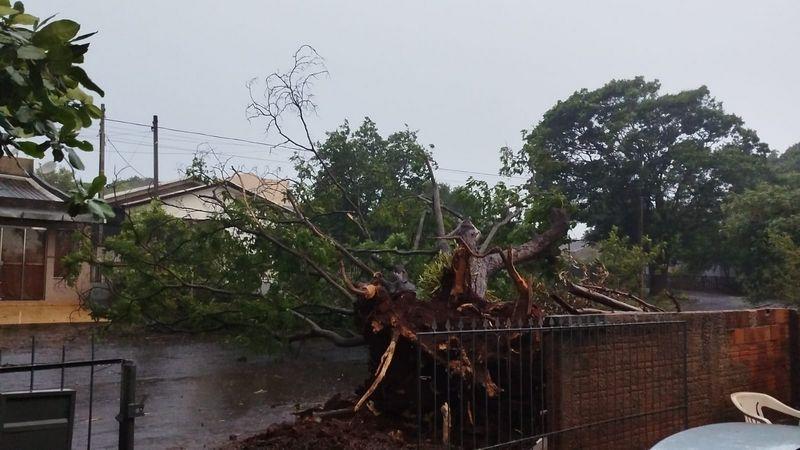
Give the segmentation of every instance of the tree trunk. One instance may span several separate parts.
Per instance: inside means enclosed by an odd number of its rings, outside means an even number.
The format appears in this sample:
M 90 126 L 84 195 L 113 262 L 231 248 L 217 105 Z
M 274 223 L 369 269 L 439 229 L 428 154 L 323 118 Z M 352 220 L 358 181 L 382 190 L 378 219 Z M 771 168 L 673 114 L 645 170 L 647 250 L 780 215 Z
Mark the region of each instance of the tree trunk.
M 657 295 L 662 292 L 667 288 L 668 278 L 668 272 L 667 268 L 659 264 L 651 264 L 649 267 L 650 274 L 649 287 L 649 296 Z
M 567 233 L 569 225 L 569 219 L 565 209 L 552 209 L 550 216 L 550 228 L 523 244 L 514 247 L 512 251 L 512 258 L 515 263 L 519 264 L 536 259 L 547 251 Z M 501 256 L 496 253 L 482 258 L 474 257 L 470 258 L 471 278 L 471 289 L 478 297 L 485 297 L 489 277 L 504 266 Z M 477 247 L 476 240 L 469 241 L 465 239 L 465 243 L 470 243 L 473 250 Z M 461 225 L 455 232 L 461 229 Z
M 480 258 L 472 257 L 470 259 L 471 281 L 471 290 L 479 297 L 484 298 L 487 290 L 489 274 L 488 258 Z

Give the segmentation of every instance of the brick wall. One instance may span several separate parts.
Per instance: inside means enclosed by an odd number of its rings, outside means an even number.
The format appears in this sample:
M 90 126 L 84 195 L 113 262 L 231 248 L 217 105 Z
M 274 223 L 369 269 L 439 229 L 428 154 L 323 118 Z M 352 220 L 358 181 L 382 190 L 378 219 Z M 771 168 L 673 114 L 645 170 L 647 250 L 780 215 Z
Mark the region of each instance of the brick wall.
M 594 331 L 553 333 L 547 347 L 553 349 L 548 356 L 548 419 L 551 431 L 575 429 L 550 438 L 554 448 L 648 448 L 659 440 L 684 428 L 684 388 L 688 396 L 688 426 L 693 427 L 711 423 L 743 420 L 728 397 L 733 391 L 762 391 L 796 407 L 800 395 L 799 336 L 797 311 L 786 309 L 759 309 L 755 310 L 650 314 L 619 314 L 596 316 L 558 316 L 548 318 L 548 325 L 576 325 L 590 323 L 622 324 L 635 322 L 641 325 L 597 327 Z M 590 428 L 573 428 L 595 422 L 602 422 Z M 635 416 L 624 420 L 614 420 L 625 416 Z M 660 324 L 640 324 L 655 321 Z

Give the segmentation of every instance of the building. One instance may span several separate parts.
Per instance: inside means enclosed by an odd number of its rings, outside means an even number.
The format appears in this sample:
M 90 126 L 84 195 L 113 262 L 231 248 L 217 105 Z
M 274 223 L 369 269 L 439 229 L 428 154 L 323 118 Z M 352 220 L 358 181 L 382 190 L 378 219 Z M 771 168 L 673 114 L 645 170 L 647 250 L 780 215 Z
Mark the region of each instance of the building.
M 74 233 L 81 231 L 90 231 L 94 220 L 89 214 L 71 218 L 66 209 L 66 195 L 35 176 L 32 159 L 4 157 L 0 159 L 0 324 L 17 323 L 46 323 L 84 321 L 90 320 L 88 313 L 80 308 L 78 291 L 86 290 L 91 284 L 89 267 L 82 269 L 75 289 L 65 282 L 66 271 L 61 259 L 73 249 Z
M 158 185 L 158 197 L 165 212 L 175 217 L 190 220 L 202 220 L 207 219 L 219 210 L 219 204 L 217 199 L 222 198 L 223 193 L 234 196 L 246 195 L 251 198 L 255 197 L 283 207 L 287 207 L 285 196 L 287 185 L 286 181 L 269 180 L 250 173 L 237 173 L 225 180 L 209 184 L 189 178 L 169 182 Z M 148 207 L 155 195 L 152 184 L 124 191 L 107 193 L 106 197 L 110 203 L 123 209 L 127 212 L 134 212 Z

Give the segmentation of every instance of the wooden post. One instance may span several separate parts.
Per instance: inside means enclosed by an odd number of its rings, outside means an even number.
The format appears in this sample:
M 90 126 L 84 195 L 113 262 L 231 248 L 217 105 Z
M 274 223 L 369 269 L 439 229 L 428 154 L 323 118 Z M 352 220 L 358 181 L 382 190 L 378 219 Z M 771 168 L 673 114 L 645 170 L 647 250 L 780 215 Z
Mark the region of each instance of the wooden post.
M 153 166 L 154 164 L 153 173 L 153 198 L 159 198 L 159 183 L 158 152 L 158 116 L 154 114 L 153 119 L 152 129 L 153 133 Z
M 134 448 L 134 427 L 136 414 L 135 409 L 136 373 L 136 367 L 131 361 L 127 361 L 122 364 L 121 382 L 120 387 L 120 409 L 117 418 L 119 425 L 119 430 L 118 449 L 131 450 Z
M 99 175 L 101 176 L 105 175 L 105 149 L 106 145 L 105 122 L 105 105 L 101 103 L 101 114 L 100 121 L 99 140 L 100 138 L 99 147 Z M 101 199 L 104 198 L 105 185 L 99 190 L 99 196 Z
M 101 103 L 101 111 L 99 137 L 99 165 L 98 172 L 99 176 L 105 176 L 105 161 L 106 139 L 105 123 L 106 115 L 105 105 Z M 104 223 L 98 223 L 93 227 L 94 231 L 94 240 L 96 257 L 98 261 L 102 260 L 103 253 L 104 231 Z M 90 273 L 91 282 L 100 283 L 102 279 L 99 266 L 92 266 Z M 99 191 L 98 196 L 100 199 L 104 199 L 105 183 Z

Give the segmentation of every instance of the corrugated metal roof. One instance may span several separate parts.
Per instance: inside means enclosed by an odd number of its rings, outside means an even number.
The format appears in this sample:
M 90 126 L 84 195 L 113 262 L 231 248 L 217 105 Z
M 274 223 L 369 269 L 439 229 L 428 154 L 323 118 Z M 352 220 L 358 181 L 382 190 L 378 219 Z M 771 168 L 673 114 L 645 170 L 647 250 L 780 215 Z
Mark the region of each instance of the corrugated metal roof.
M 43 221 L 71 222 L 84 223 L 101 223 L 98 219 L 94 218 L 91 214 L 84 214 L 73 217 L 69 215 L 66 211 L 55 211 L 39 209 L 16 207 L 6 207 L 0 206 L 0 218 L 15 219 L 21 219 Z
M 0 175 L 0 198 L 8 198 L 32 200 L 60 200 L 58 197 L 35 185 L 30 178 L 26 178 L 6 175 Z

